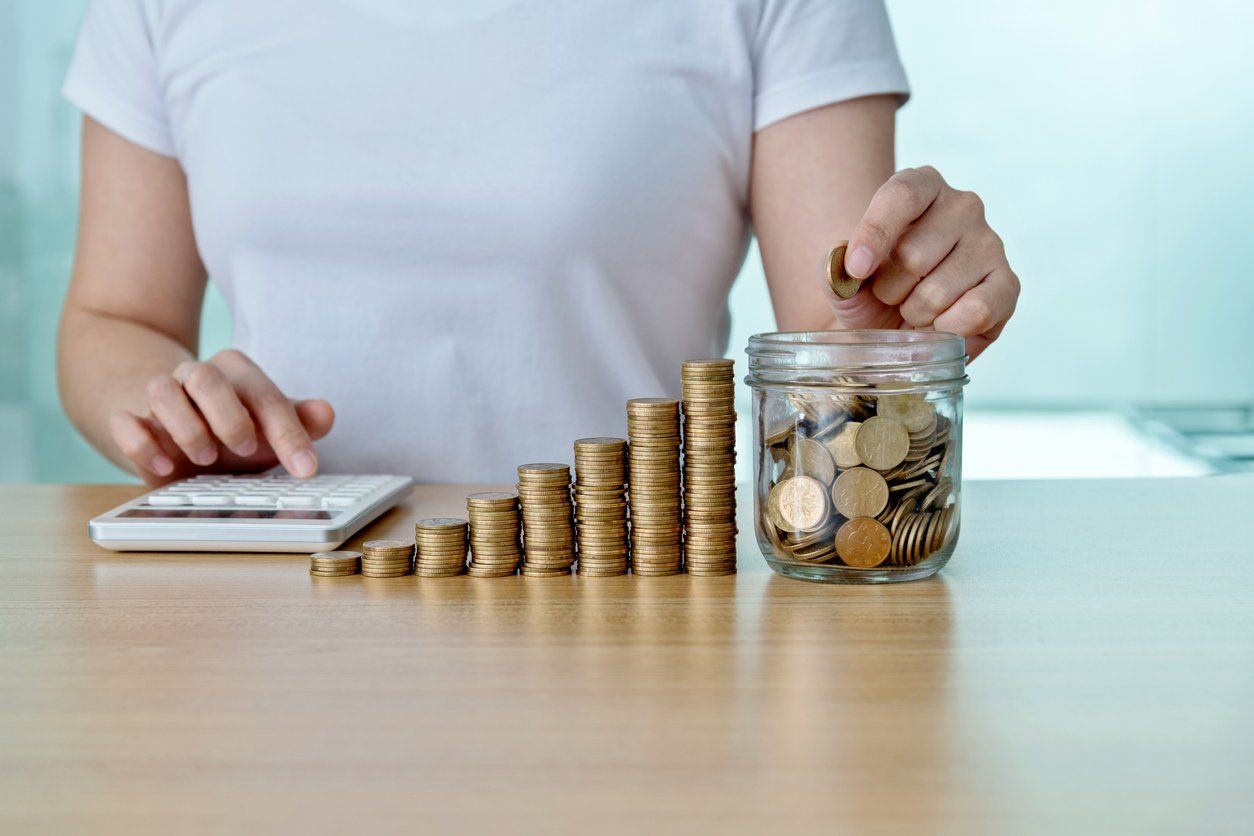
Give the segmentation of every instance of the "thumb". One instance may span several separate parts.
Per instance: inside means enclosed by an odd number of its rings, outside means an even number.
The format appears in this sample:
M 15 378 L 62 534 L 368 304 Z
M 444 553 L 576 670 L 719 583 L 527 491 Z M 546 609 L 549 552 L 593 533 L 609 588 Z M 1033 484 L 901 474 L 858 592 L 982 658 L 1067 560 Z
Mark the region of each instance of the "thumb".
M 893 311 L 872 293 L 871 281 L 865 283 L 852 298 L 840 299 L 833 296 L 829 301 L 829 305 L 841 329 L 872 329 L 895 328 L 898 324 Z

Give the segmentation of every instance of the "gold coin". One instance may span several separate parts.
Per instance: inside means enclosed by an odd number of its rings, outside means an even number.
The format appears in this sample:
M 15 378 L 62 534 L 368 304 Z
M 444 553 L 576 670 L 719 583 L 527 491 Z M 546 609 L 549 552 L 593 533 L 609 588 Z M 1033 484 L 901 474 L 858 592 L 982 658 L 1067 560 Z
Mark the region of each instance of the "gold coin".
M 363 548 L 366 549 L 384 551 L 391 551 L 411 548 L 414 543 L 405 541 L 393 539 L 376 539 L 363 542 Z
M 911 435 L 923 433 L 931 434 L 937 426 L 937 416 L 934 408 L 921 393 L 881 394 L 877 400 L 877 415 L 893 419 L 903 424 Z
M 835 551 L 845 563 L 856 568 L 873 568 L 881 564 L 888 556 L 892 546 L 892 538 L 887 529 L 880 523 L 872 518 L 862 517 L 846 521 L 835 534 Z
M 831 455 L 837 467 L 843 470 L 863 465 L 863 461 L 857 452 L 856 443 L 856 438 L 862 424 L 856 421 L 848 421 L 842 425 L 838 431 L 825 442 L 825 447 Z
M 780 483 L 773 495 L 778 517 L 784 524 L 786 530 L 797 532 L 811 531 L 821 527 L 828 517 L 827 487 L 809 476 L 797 476 Z
M 858 429 L 854 442 L 857 454 L 865 465 L 879 471 L 888 470 L 898 465 L 904 460 L 909 448 L 909 434 L 904 425 L 892 419 L 878 416 L 867 419 Z
M 883 511 L 889 497 L 889 489 L 887 483 L 879 473 L 864 467 L 859 467 L 844 471 L 835 481 L 831 491 L 834 506 L 839 513 L 847 518 L 864 517 L 875 517 Z
M 788 455 L 795 473 L 813 478 L 830 486 L 835 478 L 836 466 L 832 456 L 825 446 L 812 439 L 796 436 L 790 444 Z
M 825 277 L 832 291 L 841 299 L 849 299 L 855 295 L 862 284 L 862 280 L 849 276 L 845 270 L 844 264 L 848 241 L 840 241 L 828 254 L 825 264 Z

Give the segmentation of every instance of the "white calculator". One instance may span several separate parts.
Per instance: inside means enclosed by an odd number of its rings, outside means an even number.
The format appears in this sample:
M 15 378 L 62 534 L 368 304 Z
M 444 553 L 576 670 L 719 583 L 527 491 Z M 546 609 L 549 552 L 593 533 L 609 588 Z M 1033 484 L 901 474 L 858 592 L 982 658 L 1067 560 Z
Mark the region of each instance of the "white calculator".
M 388 475 L 319 475 L 302 481 L 282 474 L 248 476 L 204 475 L 170 484 L 121 505 L 89 521 L 90 539 L 104 548 L 120 551 L 310 552 L 335 548 L 405 497 L 414 482 L 408 477 Z

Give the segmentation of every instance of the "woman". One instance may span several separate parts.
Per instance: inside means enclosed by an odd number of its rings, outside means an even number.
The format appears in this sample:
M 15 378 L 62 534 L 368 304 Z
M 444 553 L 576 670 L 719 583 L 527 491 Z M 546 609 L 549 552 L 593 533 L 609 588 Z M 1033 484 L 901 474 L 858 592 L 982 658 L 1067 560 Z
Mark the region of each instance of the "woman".
M 561 456 L 573 437 L 622 432 L 624 399 L 675 390 L 681 361 L 725 352 L 728 327 L 726 297 L 753 229 L 759 239 L 777 322 L 785 330 L 873 327 L 933 328 L 963 334 L 973 358 L 997 338 L 1015 308 L 1019 284 L 975 194 L 955 190 L 931 167 L 893 172 L 894 112 L 908 92 L 881 0 L 606 0 L 596 3 L 502 0 L 420 5 L 396 0 L 92 0 L 66 84 L 66 95 L 85 112 L 79 248 L 59 339 L 59 383 L 68 414 L 98 450 L 155 485 L 205 470 L 255 470 L 279 463 L 301 478 L 318 469 L 408 473 L 430 481 L 507 480 L 516 462 Z M 235 348 L 200 362 L 196 354 L 204 284 L 209 277 L 224 291 L 233 315 Z M 856 277 L 877 276 L 852 299 L 829 306 L 814 271 L 831 243 L 848 237 L 847 270 Z

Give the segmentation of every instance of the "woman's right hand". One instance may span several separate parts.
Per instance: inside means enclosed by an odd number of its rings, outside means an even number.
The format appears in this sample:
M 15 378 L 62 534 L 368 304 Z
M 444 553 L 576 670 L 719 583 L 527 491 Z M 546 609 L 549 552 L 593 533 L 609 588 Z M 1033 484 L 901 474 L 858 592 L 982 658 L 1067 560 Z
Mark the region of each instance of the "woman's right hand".
M 147 413 L 143 414 L 122 410 L 112 416 L 109 427 L 112 438 L 147 484 L 154 487 L 201 472 L 237 472 L 262 471 L 281 463 L 294 477 L 307 478 L 315 474 L 318 462 L 312 443 L 328 434 L 334 421 L 334 410 L 325 399 L 290 401 L 254 362 L 239 350 L 228 349 L 205 361 L 184 361 L 169 374 L 157 375 L 146 386 Z

